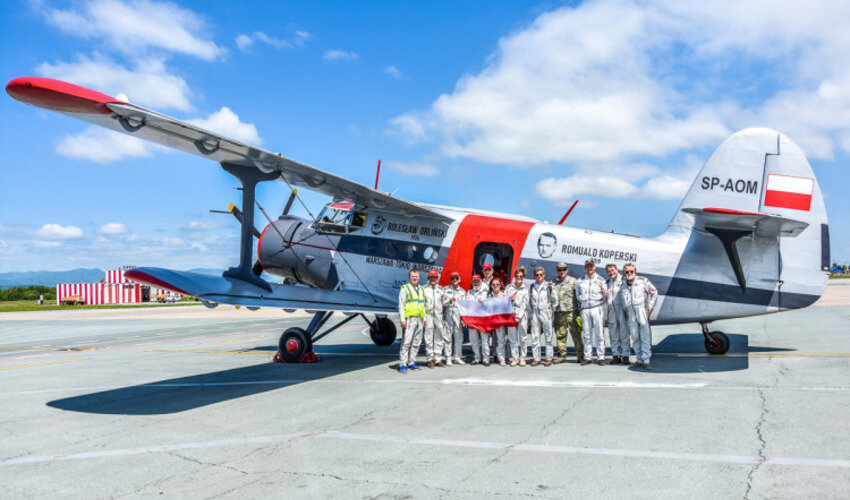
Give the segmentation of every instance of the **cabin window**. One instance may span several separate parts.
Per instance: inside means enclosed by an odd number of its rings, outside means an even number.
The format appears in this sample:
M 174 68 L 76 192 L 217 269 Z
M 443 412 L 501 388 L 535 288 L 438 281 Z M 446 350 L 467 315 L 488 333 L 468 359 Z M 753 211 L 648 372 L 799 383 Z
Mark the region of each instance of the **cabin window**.
M 329 202 L 322 210 L 312 227 L 319 232 L 337 234 L 349 234 L 361 230 L 365 224 L 366 216 L 362 209 L 349 200 Z

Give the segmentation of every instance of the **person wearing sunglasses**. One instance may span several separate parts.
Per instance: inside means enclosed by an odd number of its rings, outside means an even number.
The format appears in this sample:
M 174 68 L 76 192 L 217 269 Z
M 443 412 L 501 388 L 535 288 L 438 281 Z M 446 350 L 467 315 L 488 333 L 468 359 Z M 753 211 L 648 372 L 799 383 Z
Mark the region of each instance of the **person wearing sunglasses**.
M 582 277 L 577 286 L 577 296 L 581 307 L 582 339 L 584 347 L 584 360 L 581 365 L 586 365 L 590 363 L 592 358 L 592 351 L 595 350 L 598 364 L 605 365 L 605 345 L 603 325 L 603 308 L 607 291 L 607 285 L 605 280 L 595 272 L 596 262 L 589 258 L 585 263 L 586 276 Z
M 551 366 L 553 362 L 554 341 L 553 320 L 553 313 L 557 303 L 557 299 L 552 289 L 551 283 L 545 281 L 545 271 L 541 266 L 534 269 L 535 282 L 531 286 L 529 292 L 529 310 L 531 322 L 531 339 L 533 360 L 531 366 L 538 366 L 541 361 L 541 335 L 545 348 L 546 359 L 543 366 Z
M 651 351 L 651 331 L 649 320 L 657 300 L 658 293 L 656 287 L 646 278 L 642 276 L 637 276 L 636 267 L 633 263 L 626 263 L 624 267 L 625 283 L 621 286 L 619 294 L 628 319 L 628 325 L 637 358 L 634 366 L 648 370 L 652 369 L 650 365 Z
M 445 328 L 444 339 L 448 339 L 444 346 L 446 358 L 446 365 L 452 366 L 452 361 L 461 365 L 465 364 L 462 358 L 463 336 L 463 327 L 458 308 L 456 306 L 456 301 L 468 298 L 466 292 L 460 285 L 461 277 L 459 272 L 455 271 L 451 273 L 450 279 L 451 283 L 449 287 L 444 287 L 443 302 L 443 317 Z M 449 355 L 453 353 L 453 358 Z
M 557 277 L 552 283 L 553 289 L 557 298 L 557 305 L 554 313 L 553 326 L 555 331 L 559 355 L 555 360 L 555 364 L 566 362 L 567 350 L 567 330 L 572 338 L 576 352 L 577 359 L 580 364 L 584 357 L 584 353 L 581 335 L 581 327 L 578 323 L 579 309 L 576 293 L 577 279 L 568 275 L 568 266 L 566 262 L 559 262 L 556 267 Z
M 419 272 L 416 268 L 409 270 L 409 283 L 404 284 L 400 289 L 399 296 L 399 308 L 400 324 L 403 330 L 400 352 L 400 359 L 399 372 L 405 374 L 409 369 L 416 370 L 421 370 L 415 361 L 422 341 L 423 332 L 425 325 L 425 297 L 424 288 L 419 285 Z
M 495 358 L 501 367 L 506 365 L 507 335 L 507 326 L 503 326 L 497 328 L 490 333 L 491 338 L 495 339 Z M 487 297 L 505 297 L 500 278 L 494 276 L 490 282 L 490 290 Z
M 630 350 L 629 331 L 627 323 L 626 312 L 622 306 L 622 300 L 619 295 L 619 291 L 623 283 L 622 277 L 619 273 L 615 264 L 611 263 L 606 265 L 606 272 L 609 277 L 607 282 L 608 288 L 608 293 L 606 296 L 607 319 L 610 343 L 613 355 L 612 364 L 629 364 Z
M 468 328 L 470 344 L 473 352 L 473 359 L 471 365 L 483 364 L 485 366 L 490 366 L 490 354 L 489 335 L 479 330 L 472 328 Z M 486 297 L 488 292 L 480 286 L 482 281 L 480 276 L 476 274 L 472 276 L 472 285 L 467 295 L 467 300 L 482 300 Z
M 514 282 L 510 284 L 506 287 L 505 292 L 510 298 L 514 314 L 518 324 L 516 327 L 508 327 L 508 338 L 510 346 L 511 361 L 509 366 L 526 366 L 528 335 L 528 322 L 529 290 L 528 286 L 524 286 L 524 280 L 526 271 L 524 267 L 520 266 L 514 271 Z
M 443 341 L 444 334 L 443 315 L 443 288 L 438 284 L 439 274 L 436 270 L 430 270 L 428 274 L 428 284 L 424 286 L 425 302 L 425 313 L 426 325 L 424 329 L 425 345 L 429 368 L 440 367 L 445 366 L 442 360 L 442 355 L 444 350 Z

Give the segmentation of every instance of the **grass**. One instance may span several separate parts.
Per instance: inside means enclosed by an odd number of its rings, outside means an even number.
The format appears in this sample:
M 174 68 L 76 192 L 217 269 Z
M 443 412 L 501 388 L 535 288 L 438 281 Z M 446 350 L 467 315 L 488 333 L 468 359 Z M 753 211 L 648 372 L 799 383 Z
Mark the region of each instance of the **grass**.
M 156 307 L 171 307 L 182 306 L 201 305 L 201 302 L 189 301 L 182 301 L 170 304 L 148 303 L 126 304 L 102 305 L 61 306 L 51 302 L 40 306 L 36 300 L 20 300 L 18 301 L 0 301 L 0 313 L 5 312 L 38 311 L 65 310 L 92 309 L 114 309 L 133 308 Z
M 830 275 L 829 279 L 850 279 L 850 275 Z

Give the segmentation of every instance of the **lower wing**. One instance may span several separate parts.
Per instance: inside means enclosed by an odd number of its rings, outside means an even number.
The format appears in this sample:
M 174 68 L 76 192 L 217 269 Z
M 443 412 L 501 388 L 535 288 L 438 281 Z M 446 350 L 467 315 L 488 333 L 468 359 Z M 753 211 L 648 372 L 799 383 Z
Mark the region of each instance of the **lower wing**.
M 237 279 L 152 267 L 139 267 L 125 272 L 126 277 L 134 281 L 168 289 L 210 302 L 259 307 L 272 307 L 313 310 L 371 313 L 397 313 L 396 303 L 387 299 L 370 295 L 364 292 L 323 290 L 293 285 L 271 284 L 272 292 Z

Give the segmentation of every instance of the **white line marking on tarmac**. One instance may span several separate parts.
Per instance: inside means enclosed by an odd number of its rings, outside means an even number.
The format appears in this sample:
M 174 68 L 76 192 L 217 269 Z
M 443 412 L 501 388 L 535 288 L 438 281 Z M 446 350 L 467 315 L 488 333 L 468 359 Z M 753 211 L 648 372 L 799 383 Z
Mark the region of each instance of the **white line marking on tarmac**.
M 562 388 L 631 389 L 692 389 L 743 391 L 776 390 L 827 392 L 850 392 L 850 387 L 805 387 L 733 386 L 715 386 L 695 384 L 643 384 L 627 382 L 589 381 L 576 381 L 566 382 L 531 380 L 525 381 L 482 380 L 479 384 L 477 379 L 445 379 L 441 380 L 389 379 L 320 379 L 293 378 L 289 379 L 276 379 L 241 381 L 200 382 L 192 383 L 171 383 L 165 382 L 151 384 L 68 387 L 29 390 L 0 393 L 0 397 L 60 392 L 102 391 L 120 389 L 140 389 L 204 387 L 277 384 L 290 385 L 303 383 L 332 384 L 405 384 L 432 385 L 449 385 L 473 387 L 515 387 Z
M 798 458 L 764 457 L 737 455 L 722 455 L 601 448 L 593 448 L 529 444 L 515 444 L 495 442 L 438 439 L 349 433 L 327 431 L 312 433 L 303 433 L 230 439 L 202 442 L 163 445 L 135 448 L 106 450 L 68 454 L 62 454 L 22 457 L 0 460 L 0 466 L 50 462 L 56 461 L 138 455 L 189 449 L 199 449 L 254 444 L 274 443 L 302 439 L 337 439 L 389 443 L 394 443 L 461 448 L 471 448 L 558 454 L 610 456 L 618 457 L 716 462 L 725 463 L 826 467 L 841 468 L 850 468 L 850 460 Z
M 565 388 L 666 388 L 680 389 L 701 388 L 708 386 L 704 383 L 680 384 L 656 383 L 639 383 L 623 381 L 600 382 L 594 381 L 568 381 L 524 380 L 502 380 L 467 378 L 465 379 L 445 379 L 441 382 L 446 385 L 496 386 L 503 387 L 542 387 Z

